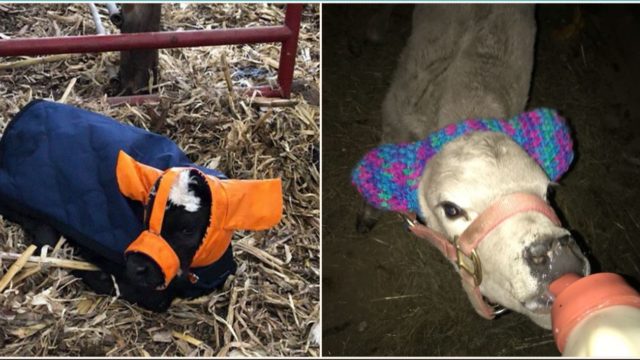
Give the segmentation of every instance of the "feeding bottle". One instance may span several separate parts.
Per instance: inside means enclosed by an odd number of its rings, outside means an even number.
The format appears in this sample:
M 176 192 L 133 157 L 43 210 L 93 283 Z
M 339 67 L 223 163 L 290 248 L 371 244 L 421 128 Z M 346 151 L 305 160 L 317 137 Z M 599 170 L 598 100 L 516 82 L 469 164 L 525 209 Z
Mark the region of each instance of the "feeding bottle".
M 556 297 L 552 309 L 552 320 L 554 336 L 558 347 L 563 356 L 619 356 L 636 357 L 640 356 L 640 294 L 628 285 L 621 276 L 611 273 L 598 273 L 585 277 L 581 277 L 575 274 L 567 274 L 554 281 L 550 286 L 551 293 Z

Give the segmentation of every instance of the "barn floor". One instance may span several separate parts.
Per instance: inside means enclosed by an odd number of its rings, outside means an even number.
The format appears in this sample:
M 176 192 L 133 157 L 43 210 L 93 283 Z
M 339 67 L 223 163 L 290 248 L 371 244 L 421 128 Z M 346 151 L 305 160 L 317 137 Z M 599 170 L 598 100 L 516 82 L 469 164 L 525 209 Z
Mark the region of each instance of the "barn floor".
M 380 106 L 398 55 L 410 31 L 412 6 L 397 8 L 392 17 L 391 31 L 380 45 L 364 42 L 364 32 L 375 5 L 324 5 L 323 10 L 323 224 L 323 351 L 324 355 L 472 356 L 533 356 L 558 355 L 551 332 L 540 328 L 520 314 L 509 313 L 493 321 L 484 320 L 475 314 L 459 284 L 459 278 L 443 257 L 426 243 L 405 232 L 398 217 L 387 213 L 370 234 L 362 235 L 355 232 L 355 215 L 360 200 L 349 180 L 350 170 L 365 151 L 377 145 L 380 134 Z M 640 94 L 636 89 L 640 79 L 640 43 L 636 40 L 640 35 L 640 6 L 562 5 L 540 5 L 537 10 L 538 30 L 536 61 L 529 107 L 544 106 L 559 109 L 574 127 L 578 156 L 571 171 L 563 178 L 555 196 L 555 204 L 565 222 L 587 246 L 593 258 L 594 271 L 613 271 L 627 276 L 637 288 L 640 277 L 640 247 L 633 235 L 640 227 Z

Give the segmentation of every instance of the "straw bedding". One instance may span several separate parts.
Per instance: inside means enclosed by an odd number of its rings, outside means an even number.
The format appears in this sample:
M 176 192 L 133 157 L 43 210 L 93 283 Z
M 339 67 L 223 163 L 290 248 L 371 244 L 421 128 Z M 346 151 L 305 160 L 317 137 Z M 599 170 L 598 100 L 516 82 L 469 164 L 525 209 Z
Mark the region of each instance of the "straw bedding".
M 160 50 L 160 82 L 153 90 L 162 96 L 159 104 L 110 106 L 106 101 L 109 79 L 117 73 L 118 53 L 63 55 L 41 58 L 0 58 L 0 128 L 4 128 L 13 115 L 33 98 L 45 98 L 63 102 L 108 115 L 116 119 L 166 135 L 176 142 L 195 163 L 219 169 L 231 177 L 241 179 L 279 177 L 283 179 L 285 214 L 280 224 L 270 231 L 236 233 L 233 242 L 239 268 L 220 291 L 192 300 L 176 300 L 166 314 L 157 314 L 144 310 L 116 297 L 96 295 L 69 271 L 72 266 L 86 266 L 64 240 L 45 254 L 37 252 L 13 275 L 22 262 L 15 259 L 29 248 L 21 228 L 0 218 L 0 279 L 9 280 L 0 294 L 0 356 L 67 356 L 71 355 L 166 356 L 319 356 L 319 108 L 318 104 L 319 62 L 319 8 L 317 4 L 304 7 L 296 66 L 293 101 L 277 107 L 255 105 L 260 100 L 242 95 L 238 88 L 276 81 L 280 44 L 261 44 Z M 87 4 L 0 4 L 0 38 L 36 37 L 93 34 L 95 29 Z M 284 15 L 284 5 L 254 4 L 163 4 L 163 30 L 226 28 L 279 24 Z M 105 9 L 100 9 L 103 23 L 109 32 L 116 33 Z M 229 92 L 225 72 L 235 88 Z

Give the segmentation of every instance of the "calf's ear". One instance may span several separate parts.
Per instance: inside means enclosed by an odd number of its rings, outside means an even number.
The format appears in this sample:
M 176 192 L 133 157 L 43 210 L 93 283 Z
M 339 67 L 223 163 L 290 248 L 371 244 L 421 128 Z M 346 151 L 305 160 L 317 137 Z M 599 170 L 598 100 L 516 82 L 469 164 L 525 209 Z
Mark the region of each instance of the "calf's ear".
M 247 180 L 223 180 L 217 179 L 213 180 L 209 177 L 213 192 L 213 200 L 214 222 L 220 222 L 218 226 L 226 230 L 264 230 L 274 226 L 281 220 L 283 205 L 281 179 Z
M 116 175 L 119 188 L 122 194 L 131 199 L 146 203 L 148 199 L 150 190 L 153 185 L 163 172 L 155 168 L 138 162 L 120 149 L 118 156 L 116 167 Z

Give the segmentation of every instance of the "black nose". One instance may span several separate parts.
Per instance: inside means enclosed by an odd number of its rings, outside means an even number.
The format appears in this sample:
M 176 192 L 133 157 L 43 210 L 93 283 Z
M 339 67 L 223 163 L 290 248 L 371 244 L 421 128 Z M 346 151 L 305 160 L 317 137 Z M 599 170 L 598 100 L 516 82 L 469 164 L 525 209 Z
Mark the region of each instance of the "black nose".
M 564 235 L 560 237 L 547 237 L 537 240 L 526 248 L 524 252 L 524 257 L 531 270 L 538 275 L 543 275 L 553 278 L 569 272 L 585 275 L 588 268 L 587 261 L 574 240 L 570 235 Z

